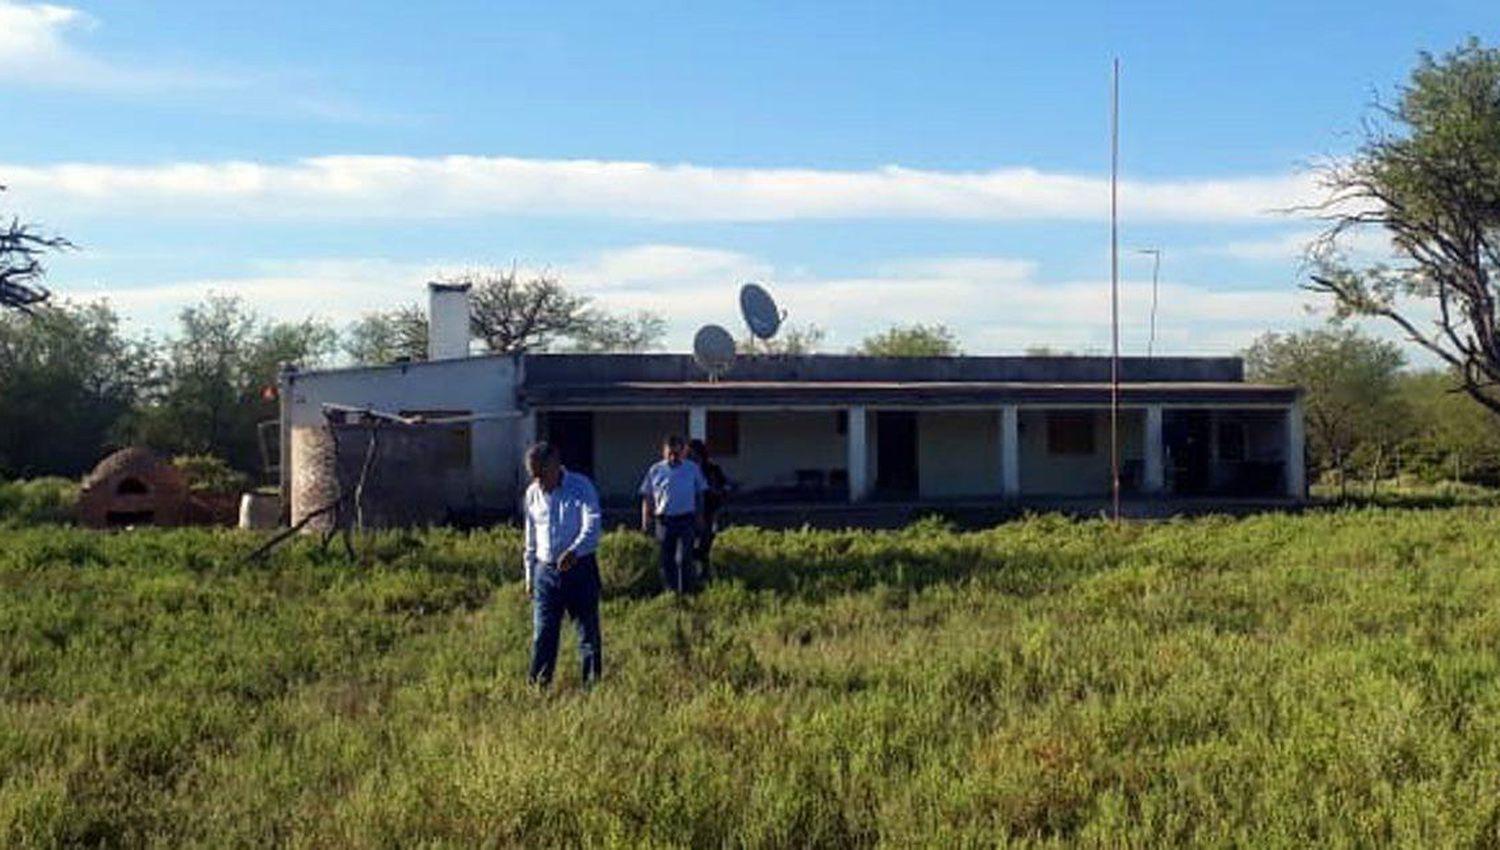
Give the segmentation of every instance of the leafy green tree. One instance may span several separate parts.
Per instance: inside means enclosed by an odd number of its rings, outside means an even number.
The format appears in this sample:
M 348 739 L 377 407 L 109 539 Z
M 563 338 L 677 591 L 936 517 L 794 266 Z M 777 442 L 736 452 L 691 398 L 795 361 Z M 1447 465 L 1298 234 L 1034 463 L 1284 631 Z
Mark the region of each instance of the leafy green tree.
M 915 323 L 908 325 L 896 325 L 883 332 L 866 337 L 857 349 L 857 353 L 871 356 L 894 357 L 926 357 L 955 356 L 962 354 L 955 335 L 947 326 L 939 323 L 930 325 Z
M 1329 225 L 1314 249 L 1314 263 L 1308 288 L 1331 295 L 1342 313 L 1383 317 L 1450 366 L 1462 389 L 1484 407 L 1500 415 L 1500 319 L 1496 276 L 1500 269 L 1500 51 L 1472 40 L 1440 58 L 1424 53 L 1393 104 L 1380 106 L 1356 155 L 1327 165 L 1321 173 L 1330 195 L 1316 211 Z M 1390 238 L 1394 259 L 1359 268 L 1349 262 L 1339 248 L 1345 237 L 1370 230 Z
M 76 476 L 88 470 L 113 446 L 127 426 L 131 412 L 147 387 L 154 364 L 154 351 L 149 341 L 134 341 L 122 336 L 117 315 L 106 303 L 74 304 L 64 302 L 40 307 L 31 314 L 9 311 L 0 316 L 0 474 L 13 477 L 48 475 Z
M 236 469 L 250 471 L 260 465 L 257 425 L 278 415 L 275 391 L 277 373 L 283 363 L 306 368 L 326 363 L 337 348 L 337 333 L 325 323 L 311 318 L 300 322 L 270 322 L 249 308 L 237 297 L 210 295 L 205 301 L 181 311 L 178 334 L 166 344 L 160 391 L 143 415 L 139 434 L 152 446 L 170 454 L 209 454 L 223 458 Z
M 1402 447 L 1404 468 L 1428 480 L 1457 479 L 1493 485 L 1500 484 L 1500 424 L 1490 412 L 1465 393 L 1456 390 L 1454 377 L 1446 372 L 1437 370 L 1406 374 L 1401 377 L 1398 390 L 1405 406 L 1410 413 L 1411 433 Z
M 1354 327 L 1334 325 L 1288 334 L 1267 333 L 1256 340 L 1244 354 L 1247 376 L 1252 380 L 1296 385 L 1304 388 L 1304 412 L 1309 458 L 1315 469 L 1335 471 L 1342 486 L 1347 477 L 1346 468 L 1355 451 L 1365 451 L 1379 467 L 1390 448 L 1403 437 L 1407 421 L 1397 393 L 1397 378 L 1405 359 L 1397 345 L 1362 334 Z
M 347 328 L 342 344 L 343 352 L 355 364 L 382 364 L 405 360 L 417 361 L 426 359 L 428 344 L 428 323 L 424 312 L 415 304 L 407 304 L 390 310 L 367 313 Z

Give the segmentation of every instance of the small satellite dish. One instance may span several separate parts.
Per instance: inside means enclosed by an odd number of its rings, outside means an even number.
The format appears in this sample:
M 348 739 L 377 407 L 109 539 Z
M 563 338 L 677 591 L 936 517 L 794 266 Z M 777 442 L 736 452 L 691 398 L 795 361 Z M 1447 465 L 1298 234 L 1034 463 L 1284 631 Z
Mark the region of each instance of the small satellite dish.
M 693 345 L 694 358 L 698 365 L 716 379 L 718 375 L 729 369 L 733 364 L 736 354 L 735 342 L 730 333 L 723 327 L 715 324 L 702 326 L 695 334 Z
M 740 302 L 743 319 L 754 337 L 764 340 L 769 340 L 775 336 L 785 316 L 778 308 L 773 298 L 764 287 L 752 282 L 744 285 L 740 292 Z

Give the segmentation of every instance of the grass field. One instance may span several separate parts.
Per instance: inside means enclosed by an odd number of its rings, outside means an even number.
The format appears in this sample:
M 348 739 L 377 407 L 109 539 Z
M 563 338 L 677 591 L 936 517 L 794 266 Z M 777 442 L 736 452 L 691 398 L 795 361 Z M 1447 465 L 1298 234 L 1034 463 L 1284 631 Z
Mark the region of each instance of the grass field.
M 1500 507 L 1379 508 L 1125 527 L 1043 518 L 967 534 L 930 524 L 895 533 L 730 532 L 720 546 L 731 577 L 685 605 L 652 596 L 649 544 L 625 533 L 606 538 L 606 681 L 592 693 L 580 690 L 570 634 L 556 686 L 541 694 L 523 685 L 529 623 L 512 533 L 385 535 L 362 541 L 365 566 L 299 544 L 257 567 L 236 563 L 256 538 L 222 531 L 147 532 L 106 536 L 55 528 L 0 533 L 0 845 L 400 847 L 425 846 L 962 846 L 975 844 L 1500 847 Z

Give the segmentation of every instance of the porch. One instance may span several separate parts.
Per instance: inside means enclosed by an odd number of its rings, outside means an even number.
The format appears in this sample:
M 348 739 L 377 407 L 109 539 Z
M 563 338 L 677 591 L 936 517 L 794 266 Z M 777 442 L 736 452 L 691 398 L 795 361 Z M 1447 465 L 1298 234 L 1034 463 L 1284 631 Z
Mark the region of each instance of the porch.
M 630 509 L 644 468 L 658 458 L 661 437 L 675 433 L 704 440 L 732 483 L 735 510 L 797 515 L 832 509 L 848 517 L 852 504 L 880 507 L 1054 506 L 1065 511 L 1110 496 L 1110 418 L 1107 404 L 1023 402 L 988 405 L 853 405 L 763 406 L 742 402 L 669 408 L 553 405 L 533 411 L 528 428 L 558 445 L 568 466 L 593 476 L 607 507 Z M 1123 404 L 1119 420 L 1123 496 L 1145 513 L 1162 503 L 1293 502 L 1304 498 L 1300 406 L 1292 403 L 1219 403 L 1185 401 Z

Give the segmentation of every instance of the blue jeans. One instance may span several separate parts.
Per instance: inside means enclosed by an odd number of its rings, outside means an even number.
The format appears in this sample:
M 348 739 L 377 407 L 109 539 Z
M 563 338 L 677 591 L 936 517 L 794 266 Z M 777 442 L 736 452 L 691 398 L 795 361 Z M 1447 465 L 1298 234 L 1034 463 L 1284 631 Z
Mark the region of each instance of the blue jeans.
M 533 580 L 533 630 L 532 653 L 529 676 L 532 682 L 544 685 L 551 682 L 558 652 L 560 627 L 565 614 L 573 620 L 578 633 L 583 682 L 592 683 L 602 674 L 602 643 L 599 614 L 601 581 L 596 557 L 591 554 L 578 557 L 569 571 L 561 572 L 551 565 L 538 565 Z
M 695 589 L 694 555 L 696 530 L 696 516 L 691 513 L 657 517 L 657 536 L 660 543 L 659 563 L 664 588 L 670 592 L 684 593 Z

